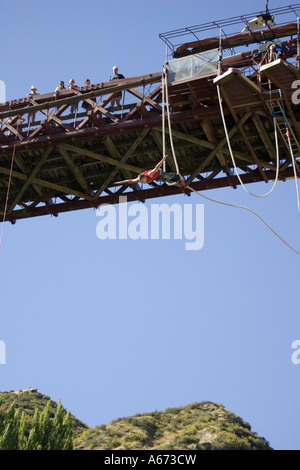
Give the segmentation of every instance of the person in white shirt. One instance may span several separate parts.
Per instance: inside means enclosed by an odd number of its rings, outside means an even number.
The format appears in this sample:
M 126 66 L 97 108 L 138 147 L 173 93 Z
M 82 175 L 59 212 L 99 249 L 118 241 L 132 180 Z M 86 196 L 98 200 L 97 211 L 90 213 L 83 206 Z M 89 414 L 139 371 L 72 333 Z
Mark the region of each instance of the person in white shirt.
M 32 90 L 27 94 L 27 98 L 34 98 L 35 95 L 38 95 L 36 86 L 34 85 L 32 85 L 30 90 Z M 28 121 L 29 123 L 32 119 L 32 123 L 35 119 L 35 117 L 36 113 L 31 113 L 33 114 L 28 114 Z
M 61 81 L 60 80 L 59 85 L 55 90 L 55 92 L 59 92 L 66 89 L 64 83 L 64 81 Z

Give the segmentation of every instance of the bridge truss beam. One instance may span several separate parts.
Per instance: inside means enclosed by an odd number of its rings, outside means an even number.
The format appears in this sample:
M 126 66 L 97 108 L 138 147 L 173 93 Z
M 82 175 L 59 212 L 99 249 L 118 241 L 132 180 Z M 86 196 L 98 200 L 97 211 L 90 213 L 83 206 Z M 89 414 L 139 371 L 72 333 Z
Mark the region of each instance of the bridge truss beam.
M 129 187 L 125 185 L 116 187 L 114 181 L 131 177 L 154 166 L 162 158 L 162 99 L 161 72 L 149 75 L 84 87 L 75 91 L 67 90 L 59 95 L 53 93 L 14 101 L 0 105 L 0 215 L 3 215 L 9 175 L 12 174 L 6 220 L 13 222 L 25 218 L 95 207 L 103 203 L 118 203 L 120 195 L 127 197 L 128 201 L 144 201 L 148 199 L 189 192 L 185 189 L 153 183 L 144 187 L 137 184 Z M 259 87 L 256 82 L 256 77 L 247 77 L 237 69 L 229 68 L 218 80 L 221 89 L 229 136 L 239 172 L 245 184 L 274 179 L 276 171 L 274 129 L 269 105 L 282 99 L 289 114 L 288 118 L 295 135 L 299 137 L 300 115 L 298 107 L 291 102 L 291 85 L 293 80 L 300 78 L 298 70 L 280 59 L 262 70 L 267 82 Z M 169 100 L 171 124 L 171 135 L 166 131 L 167 151 L 169 155 L 167 163 L 169 170 L 174 170 L 174 163 L 170 149 L 172 137 L 181 173 L 191 187 L 200 191 L 224 187 L 236 188 L 240 183 L 234 172 L 221 118 L 215 80 L 218 76 L 216 72 L 169 84 Z M 280 163 L 279 179 L 284 180 L 293 176 L 291 158 L 284 136 L 279 135 Z M 110 106 L 116 95 L 123 92 L 123 104 L 118 107 Z M 10 171 L 12 154 L 15 148 L 14 168 Z M 79 107 L 84 102 L 90 109 L 78 111 Z M 75 107 L 75 113 L 70 113 L 71 106 Z M 20 123 L 19 115 L 26 121 Z M 271 89 L 268 81 L 271 76 Z

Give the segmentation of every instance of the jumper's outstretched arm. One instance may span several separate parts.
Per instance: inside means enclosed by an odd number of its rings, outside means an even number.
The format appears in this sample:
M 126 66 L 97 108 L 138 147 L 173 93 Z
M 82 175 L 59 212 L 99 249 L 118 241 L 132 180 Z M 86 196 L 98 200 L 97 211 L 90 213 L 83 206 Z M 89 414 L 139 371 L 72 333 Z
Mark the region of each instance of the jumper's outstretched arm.
M 133 179 L 129 179 L 121 181 L 114 182 L 114 184 L 127 184 L 125 183 L 131 184 L 139 182 L 139 178 L 135 178 Z

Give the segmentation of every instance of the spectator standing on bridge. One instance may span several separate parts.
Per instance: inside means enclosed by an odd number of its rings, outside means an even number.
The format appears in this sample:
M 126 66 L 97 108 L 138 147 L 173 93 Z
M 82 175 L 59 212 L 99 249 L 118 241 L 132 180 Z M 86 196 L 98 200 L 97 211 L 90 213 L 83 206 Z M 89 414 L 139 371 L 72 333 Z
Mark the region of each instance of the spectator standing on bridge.
M 123 75 L 118 73 L 118 68 L 119 67 L 115 66 L 113 68 L 113 74 L 110 78 L 110 81 L 126 78 Z M 116 106 L 120 106 L 120 102 L 122 98 L 122 92 L 119 92 L 114 98 L 111 102 L 112 107 L 114 107 L 115 102 L 116 104 Z
M 33 97 L 33 95 L 38 95 L 37 91 L 37 87 L 34 85 L 32 85 L 30 91 L 27 96 L 30 98 L 31 97 Z
M 171 172 L 166 172 L 161 169 L 161 167 L 167 158 L 166 154 L 159 163 L 152 169 L 144 172 L 140 174 L 135 178 L 116 182 L 113 184 L 127 184 L 125 183 L 132 184 L 139 183 L 139 182 L 144 184 L 153 182 L 155 180 L 171 185 L 178 184 L 182 186 L 186 186 L 184 179 L 181 175 Z
M 30 91 L 27 96 L 27 98 L 32 99 L 37 95 L 39 95 L 39 93 L 37 93 L 37 89 L 35 85 L 32 85 Z M 30 122 L 32 116 L 32 122 L 33 120 L 34 122 L 36 113 L 31 113 L 33 114 L 28 114 L 28 122 Z
M 74 90 L 79 87 L 75 84 L 75 79 L 71 78 L 69 82 L 69 89 Z M 78 101 L 77 103 L 73 103 L 71 106 L 71 114 L 77 113 L 78 107 Z
M 60 93 L 59 92 L 66 89 L 65 86 L 64 81 L 60 81 L 59 84 L 59 85 L 55 90 L 56 93 Z
M 84 101 L 83 101 L 81 106 L 82 106 L 83 109 L 87 110 L 92 109 L 93 106 L 90 104 Z M 90 79 L 85 79 L 85 87 L 91 87 L 91 84 Z M 91 99 L 95 104 L 96 102 L 96 98 L 91 98 Z
M 60 80 L 62 81 L 59 81 L 59 85 L 55 90 L 55 100 L 58 94 L 59 95 L 60 92 L 66 89 L 65 86 L 64 81 Z M 58 109 L 57 107 L 56 109 Z

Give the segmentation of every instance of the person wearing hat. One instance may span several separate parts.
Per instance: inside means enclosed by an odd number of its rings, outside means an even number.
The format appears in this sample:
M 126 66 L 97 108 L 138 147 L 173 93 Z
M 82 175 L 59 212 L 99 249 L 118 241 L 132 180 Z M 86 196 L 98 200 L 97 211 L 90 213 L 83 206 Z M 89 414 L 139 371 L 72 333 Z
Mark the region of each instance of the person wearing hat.
M 34 99 L 34 96 L 37 95 L 38 95 L 36 86 L 34 85 L 32 85 L 29 93 L 27 94 L 27 98 L 31 98 Z M 30 122 L 32 116 L 32 121 L 36 120 L 35 119 L 35 114 L 37 113 L 31 113 L 33 114 L 28 114 L 28 122 Z
M 110 78 L 110 81 L 115 80 L 126 78 L 123 75 L 118 73 L 118 68 L 119 67 L 115 66 L 113 68 L 113 74 Z M 120 102 L 122 97 L 122 92 L 119 92 L 114 98 L 111 102 L 112 107 L 114 107 L 115 102 L 116 104 L 116 106 L 120 106 Z
M 30 97 L 34 96 L 32 95 L 37 95 L 38 93 L 37 94 L 37 89 L 35 85 L 32 85 L 30 91 L 27 96 Z

